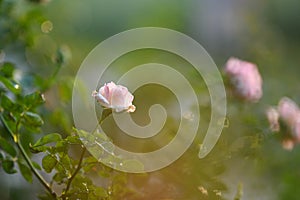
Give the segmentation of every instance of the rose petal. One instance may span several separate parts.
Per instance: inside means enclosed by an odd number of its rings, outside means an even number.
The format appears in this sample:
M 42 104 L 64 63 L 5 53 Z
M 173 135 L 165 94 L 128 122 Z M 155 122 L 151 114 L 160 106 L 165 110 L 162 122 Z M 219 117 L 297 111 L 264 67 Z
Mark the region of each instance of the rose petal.
M 127 94 L 128 92 L 127 88 L 123 87 L 124 86 L 120 86 L 116 88 L 115 89 L 113 92 L 111 100 L 111 104 L 113 108 L 117 108 L 119 109 L 123 108 L 124 109 L 131 105 L 127 103 L 129 102 L 126 99 Z
M 95 97 L 96 100 L 103 106 L 108 107 L 109 105 L 109 104 L 108 100 L 99 93 L 97 91 L 93 91 L 92 96 Z
M 134 112 L 135 110 L 135 106 L 131 105 L 134 98 L 134 96 L 130 93 L 126 87 L 119 85 L 117 85 L 113 82 L 111 82 L 106 84 L 100 88 L 98 94 L 97 92 L 93 93 L 93 95 L 97 100 L 100 104 L 106 107 L 111 108 L 115 111 L 118 112 L 125 111 L 130 112 Z
M 114 82 L 111 82 L 104 85 L 104 86 L 99 89 L 99 91 L 103 97 L 104 96 L 110 103 L 111 101 L 111 97 L 113 92 L 117 86 L 116 86 Z

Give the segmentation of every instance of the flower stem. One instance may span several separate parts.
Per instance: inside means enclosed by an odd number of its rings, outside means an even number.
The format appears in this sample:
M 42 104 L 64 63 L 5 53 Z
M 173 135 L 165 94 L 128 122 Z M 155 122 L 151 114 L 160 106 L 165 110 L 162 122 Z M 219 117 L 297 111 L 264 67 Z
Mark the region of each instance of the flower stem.
M 69 190 L 71 186 L 71 184 L 73 180 L 81 168 L 82 163 L 84 155 L 86 151 L 86 149 L 83 145 L 82 147 L 82 151 L 80 157 L 79 163 L 78 163 L 77 167 L 71 176 L 68 180 L 66 188 L 62 194 L 61 196 L 63 200 L 66 200 L 66 195 Z M 101 119 L 99 120 L 97 125 L 92 132 L 93 134 L 97 129 L 100 124 L 101 125 L 104 120 L 111 114 L 112 114 L 112 110 L 110 109 L 104 109 L 102 113 Z
M 80 157 L 79 163 L 78 163 L 77 167 L 71 176 L 68 180 L 68 182 L 65 190 L 62 195 L 62 198 L 65 199 L 66 199 L 66 196 L 65 196 L 69 190 L 72 182 L 75 177 L 81 168 L 82 163 L 84 155 L 86 151 L 86 149 L 87 148 L 83 147 Z
M 32 163 L 31 160 L 24 149 L 20 141 L 19 136 L 18 134 L 14 134 L 13 132 L 8 125 L 2 114 L 0 114 L 0 118 L 2 123 L 7 130 L 9 132 L 17 146 L 19 150 L 24 158 L 30 169 L 40 182 L 47 190 L 51 195 L 52 197 L 56 199 L 56 194 L 51 188 L 44 178 L 41 175 L 35 168 Z

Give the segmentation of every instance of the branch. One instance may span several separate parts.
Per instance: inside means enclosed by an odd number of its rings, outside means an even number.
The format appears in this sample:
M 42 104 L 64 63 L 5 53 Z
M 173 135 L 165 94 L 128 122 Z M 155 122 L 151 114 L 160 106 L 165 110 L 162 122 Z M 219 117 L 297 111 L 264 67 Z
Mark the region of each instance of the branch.
M 75 170 L 71 176 L 68 180 L 68 182 L 65 190 L 62 195 L 62 198 L 65 199 L 66 199 L 66 196 L 65 196 L 69 190 L 72 182 L 75 177 L 81 168 L 82 163 L 83 159 L 86 149 L 84 146 L 83 149 L 81 153 L 79 162 L 76 169 Z
M 77 166 L 77 167 L 72 175 L 68 180 L 68 182 L 65 190 L 61 196 L 63 200 L 67 199 L 66 198 L 66 195 L 70 188 L 72 182 L 75 177 L 79 171 L 81 167 L 83 159 L 83 157 L 86 151 L 86 149 L 85 147 L 81 147 L 83 148 L 78 165 Z M 99 121 L 97 125 L 92 132 L 93 134 L 97 129 L 100 124 L 101 125 L 104 120 L 111 114 L 112 114 L 112 110 L 110 109 L 104 109 L 102 113 L 101 119 Z
M 0 114 L 0 118 L 2 123 L 7 130 L 9 132 L 17 146 L 20 151 L 26 162 L 30 168 L 31 170 L 40 182 L 48 191 L 52 196 L 52 197 L 56 199 L 56 194 L 51 188 L 44 178 L 41 175 L 35 168 L 32 163 L 30 159 L 20 142 L 18 134 L 14 134 L 13 132 L 8 125 L 2 114 Z

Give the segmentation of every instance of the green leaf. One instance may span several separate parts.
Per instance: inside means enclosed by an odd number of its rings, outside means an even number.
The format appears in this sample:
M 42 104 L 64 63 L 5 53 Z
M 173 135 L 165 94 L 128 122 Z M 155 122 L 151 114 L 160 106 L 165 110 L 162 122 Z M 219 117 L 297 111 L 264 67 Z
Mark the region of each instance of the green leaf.
M 82 167 L 85 172 L 88 172 L 98 164 L 98 161 L 96 159 L 92 159 L 96 161 L 92 162 L 89 162 L 89 158 L 84 160 L 84 165 Z
M 50 133 L 52 134 L 48 134 L 39 139 L 32 147 L 34 148 L 40 146 L 44 146 L 42 145 L 48 144 L 53 142 L 57 142 L 62 140 L 61 135 L 57 133 Z
M 45 97 L 44 99 L 43 93 L 42 95 L 39 91 L 35 92 L 25 96 L 23 101 L 26 106 L 29 107 L 35 107 L 44 103 L 45 101 Z
M 5 109 L 9 111 L 11 111 L 13 108 L 14 110 L 15 104 L 10 98 L 9 99 L 6 95 L 2 95 L 1 100 L 1 106 Z
M 35 168 L 39 170 L 41 170 L 42 169 L 40 165 L 37 163 L 33 161 L 32 162 L 32 163 L 34 167 Z
M 107 192 L 104 188 L 100 187 L 94 187 L 94 192 L 95 194 L 98 198 L 99 200 L 99 197 L 107 197 L 108 196 Z
M 79 130 L 75 128 L 73 128 L 73 129 L 80 138 L 85 138 L 91 135 L 89 132 L 83 130 Z
M 31 112 L 25 112 L 24 115 L 25 122 L 27 126 L 41 127 L 40 126 L 44 123 L 42 119 L 38 114 Z
M 90 192 L 89 191 L 88 186 L 92 184 L 92 181 L 87 177 L 80 174 L 77 174 L 73 180 L 73 184 L 72 185 L 74 190 L 77 190 L 77 192 L 86 193 Z
M 57 162 L 59 163 L 55 166 L 55 170 L 58 172 L 63 173 L 67 173 L 67 171 L 64 167 L 60 161 Z
M 0 81 L 4 84 L 6 88 L 15 94 L 19 94 L 21 92 L 21 88 L 19 84 L 18 84 L 14 81 L 7 78 L 4 78 L 6 77 L 0 75 Z
M 67 180 L 67 174 L 65 173 L 61 173 L 60 172 L 56 173 L 53 177 L 53 180 L 59 184 L 62 184 L 63 183 L 66 178 Z
M 57 159 L 53 157 L 56 155 L 46 155 L 42 160 L 42 166 L 44 170 L 48 173 L 50 173 L 56 165 L 57 163 Z
M 34 153 L 34 154 L 42 152 L 46 152 L 48 149 L 48 151 L 52 148 L 48 146 L 33 146 L 30 144 L 29 143 L 29 148 L 30 152 Z
M 60 158 L 60 162 L 64 167 L 66 170 L 71 170 L 71 166 L 72 166 L 70 157 L 68 155 L 64 155 L 64 156 Z
M 93 162 L 97 163 L 99 161 L 97 159 L 92 156 L 88 156 L 90 157 L 86 157 L 84 160 L 84 163 L 88 164 L 89 163 L 95 163 Z
M 72 135 L 74 136 L 67 136 L 69 137 L 65 138 L 65 142 L 66 141 L 70 144 L 82 144 L 82 143 L 78 136 L 76 135 Z
M 15 168 L 14 170 L 14 162 L 11 160 L 3 160 L 2 162 L 2 166 L 5 172 L 9 174 L 12 174 L 17 172 Z
M 127 171 L 131 172 L 142 171 L 144 170 L 144 165 L 140 162 L 138 160 L 130 159 L 128 160 L 126 160 L 121 163 L 120 164 L 120 168 Z
M 69 145 L 63 140 L 58 142 L 57 142 L 55 146 L 55 152 L 63 153 L 67 153 L 68 149 L 69 149 Z
M 12 144 L 11 144 L 3 138 L 1 136 L 0 138 L 0 148 L 13 157 L 16 157 L 17 153 L 15 149 Z
M 92 156 L 88 156 L 90 157 L 85 158 L 83 162 L 84 164 L 83 163 L 82 167 L 85 172 L 91 171 L 90 170 L 96 166 L 99 162 L 98 163 L 97 159 Z M 101 169 L 100 171 L 102 171 Z
M 20 170 L 21 173 L 25 180 L 29 182 L 30 183 L 32 183 L 32 173 L 29 167 L 21 162 L 18 162 L 18 163 Z
M 0 69 L 0 75 L 1 75 L 7 78 L 11 78 L 13 74 L 14 68 L 14 64 L 13 64 L 9 62 L 5 62 L 5 64 L 4 62 Z

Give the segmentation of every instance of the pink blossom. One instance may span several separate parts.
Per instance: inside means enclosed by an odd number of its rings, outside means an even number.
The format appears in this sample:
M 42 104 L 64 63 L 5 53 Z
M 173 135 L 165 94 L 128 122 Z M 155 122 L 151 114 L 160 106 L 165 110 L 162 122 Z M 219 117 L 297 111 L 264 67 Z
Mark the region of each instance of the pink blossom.
M 279 120 L 281 121 L 287 126 L 288 130 L 288 135 L 286 135 L 284 141 L 283 139 L 282 144 L 283 148 L 289 150 L 293 149 L 293 148 L 296 143 L 300 143 L 300 109 L 296 103 L 290 99 L 286 97 L 284 97 L 279 101 L 277 109 L 273 108 L 268 109 L 266 113 L 268 120 L 270 124 L 270 129 L 273 131 L 279 131 L 280 127 L 279 126 Z
M 278 111 L 281 119 L 290 127 L 294 124 L 298 114 L 300 112 L 299 108 L 295 102 L 290 99 L 286 97 L 283 97 L 279 102 L 278 107 Z
M 271 107 L 269 108 L 268 108 L 266 112 L 267 118 L 269 122 L 270 126 L 270 129 L 275 132 L 278 132 L 280 130 L 279 119 L 279 114 L 277 110 L 275 108 Z
M 101 87 L 98 92 L 96 91 L 93 92 L 92 95 L 103 107 L 110 108 L 117 112 L 127 111 L 128 112 L 133 112 L 135 111 L 135 107 L 132 103 L 134 96 L 129 92 L 127 88 L 121 85 L 117 85 L 113 82 L 110 82 Z
M 227 62 L 225 66 L 225 72 L 229 77 L 233 86 L 235 87 L 235 90 L 238 95 L 248 101 L 252 102 L 256 102 L 261 98 L 263 93 L 262 90 L 262 82 L 263 82 L 260 74 L 255 64 L 248 62 L 235 58 L 231 57 Z
M 280 101 L 278 105 L 278 110 L 280 117 L 285 124 L 287 125 L 290 130 L 292 135 L 295 140 L 295 141 L 300 142 L 300 110 L 298 106 L 295 102 L 290 99 L 286 97 L 283 97 Z

